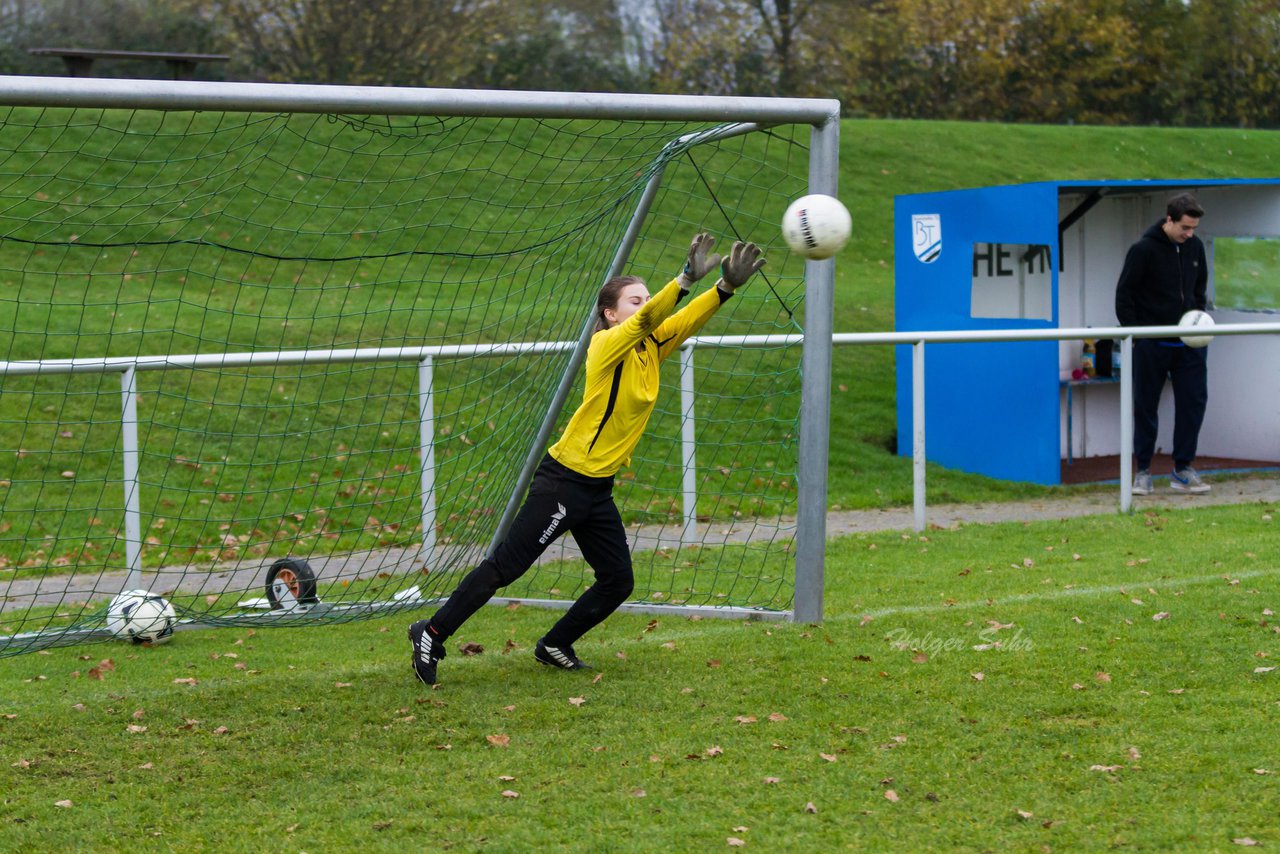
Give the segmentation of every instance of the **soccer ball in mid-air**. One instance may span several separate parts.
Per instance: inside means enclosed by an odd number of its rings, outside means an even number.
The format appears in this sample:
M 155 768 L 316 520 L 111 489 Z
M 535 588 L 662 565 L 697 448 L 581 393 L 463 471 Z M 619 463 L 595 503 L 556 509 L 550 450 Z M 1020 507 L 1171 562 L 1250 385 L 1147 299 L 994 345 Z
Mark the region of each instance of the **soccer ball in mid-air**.
M 851 234 L 851 216 L 843 204 L 832 196 L 821 194 L 812 194 L 800 198 L 791 203 L 784 214 L 782 222 L 782 232 L 784 239 L 791 250 L 811 260 L 822 260 L 832 257 L 845 245 Z
M 107 628 L 114 636 L 140 644 L 158 644 L 166 642 L 171 638 L 177 622 L 176 613 L 171 603 L 162 597 L 145 590 L 127 590 L 115 596 L 108 607 Z
M 1200 310 L 1190 310 L 1181 317 L 1178 326 L 1186 327 L 1200 331 L 1213 326 L 1214 322 L 1209 314 Z M 1181 335 L 1181 341 L 1189 347 L 1200 348 L 1207 346 L 1212 341 L 1213 335 Z

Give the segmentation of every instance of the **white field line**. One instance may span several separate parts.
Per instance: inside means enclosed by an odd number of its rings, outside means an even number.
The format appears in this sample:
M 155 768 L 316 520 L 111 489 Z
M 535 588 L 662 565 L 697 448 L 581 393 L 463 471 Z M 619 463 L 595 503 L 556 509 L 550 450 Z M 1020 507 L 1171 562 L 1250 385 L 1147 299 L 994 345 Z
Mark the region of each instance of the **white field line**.
M 1280 566 L 1243 572 L 1178 578 L 1166 577 L 1154 580 L 1136 581 L 1104 586 L 1062 588 L 1038 593 L 1029 593 L 1000 598 L 994 598 L 965 602 L 894 606 L 834 617 L 836 621 L 855 619 L 877 619 L 886 616 L 929 613 L 985 607 L 995 607 L 1032 602 L 1110 595 L 1132 590 L 1145 590 L 1149 588 L 1205 584 L 1215 582 L 1226 583 L 1230 580 L 1242 580 L 1280 575 Z

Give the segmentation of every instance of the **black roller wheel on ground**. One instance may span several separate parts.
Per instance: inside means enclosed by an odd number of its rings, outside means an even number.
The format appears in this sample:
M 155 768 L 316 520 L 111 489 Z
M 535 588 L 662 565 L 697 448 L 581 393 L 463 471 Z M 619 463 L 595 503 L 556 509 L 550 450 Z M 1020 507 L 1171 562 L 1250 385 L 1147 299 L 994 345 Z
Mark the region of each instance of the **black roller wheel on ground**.
M 273 609 L 289 609 L 296 604 L 307 605 L 318 603 L 316 577 L 306 560 L 291 558 L 283 558 L 274 562 L 267 573 L 265 585 L 267 598 Z

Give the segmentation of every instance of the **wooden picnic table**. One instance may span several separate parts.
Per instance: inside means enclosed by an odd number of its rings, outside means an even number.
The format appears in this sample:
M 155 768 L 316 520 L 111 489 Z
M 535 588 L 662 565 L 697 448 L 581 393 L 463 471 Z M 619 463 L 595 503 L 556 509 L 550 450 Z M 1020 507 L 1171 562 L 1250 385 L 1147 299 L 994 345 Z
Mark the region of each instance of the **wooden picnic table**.
M 230 59 L 229 55 L 141 51 L 84 49 L 80 48 L 29 48 L 27 53 L 38 56 L 53 56 L 62 57 L 70 77 L 89 77 L 94 61 L 99 59 L 112 60 L 163 61 L 168 65 L 175 80 L 191 80 L 198 64 L 202 62 L 224 62 Z

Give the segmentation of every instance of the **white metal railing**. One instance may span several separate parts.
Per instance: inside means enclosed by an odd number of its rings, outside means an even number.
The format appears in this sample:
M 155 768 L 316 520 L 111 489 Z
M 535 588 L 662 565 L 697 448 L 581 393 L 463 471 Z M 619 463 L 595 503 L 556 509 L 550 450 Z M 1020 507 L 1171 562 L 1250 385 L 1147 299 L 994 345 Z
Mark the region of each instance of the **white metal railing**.
M 141 526 L 137 399 L 138 372 L 199 368 L 414 361 L 418 363 L 421 516 L 423 525 L 423 548 L 429 552 L 435 545 L 435 483 L 433 369 L 435 359 L 560 353 L 573 351 L 576 341 L 320 350 L 46 360 L 0 361 L 0 376 L 120 372 L 122 392 L 122 441 L 127 588 L 141 585 Z M 1120 511 L 1127 512 L 1132 508 L 1132 350 L 1134 338 L 1175 337 L 1185 330 L 1175 326 L 1139 327 L 844 333 L 832 334 L 832 345 L 912 345 L 913 434 L 912 438 L 914 526 L 917 531 L 926 528 L 924 347 L 930 343 L 964 343 L 1118 338 L 1122 341 L 1120 429 Z M 680 347 L 680 382 L 682 425 L 682 542 L 697 540 L 697 502 L 694 353 L 697 349 L 793 347 L 805 342 L 800 333 L 744 336 L 700 336 L 691 338 Z M 1212 328 L 1213 336 L 1280 334 L 1280 323 L 1223 324 Z
M 902 332 L 886 333 L 836 333 L 832 339 L 833 345 L 912 344 L 912 375 L 913 427 L 912 434 L 914 527 L 918 532 L 926 528 L 925 447 L 925 381 L 924 366 L 926 343 L 972 343 L 981 342 L 1110 339 L 1120 339 L 1122 346 L 1120 389 L 1120 512 L 1129 512 L 1132 507 L 1132 448 L 1133 444 L 1132 351 L 1134 338 L 1168 338 L 1187 334 L 1187 329 L 1176 326 L 1152 326 L 1148 327 L 1109 327 Z M 1213 336 L 1280 334 L 1280 322 L 1214 325 L 1211 330 Z
M 415 361 L 418 365 L 420 489 L 424 552 L 435 549 L 434 361 L 440 359 L 565 353 L 575 350 L 576 341 L 343 349 L 42 360 L 0 361 L 0 377 L 120 372 L 125 548 L 127 579 L 124 590 L 141 586 L 141 548 L 142 544 L 137 401 L 139 372 L 191 369 L 259 367 L 293 365 Z M 803 344 L 802 334 L 733 336 L 691 338 L 682 345 L 680 360 L 683 480 L 682 515 L 682 542 L 695 541 L 697 534 L 697 501 L 693 353 L 694 349 L 791 347 Z

